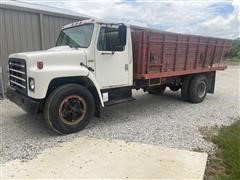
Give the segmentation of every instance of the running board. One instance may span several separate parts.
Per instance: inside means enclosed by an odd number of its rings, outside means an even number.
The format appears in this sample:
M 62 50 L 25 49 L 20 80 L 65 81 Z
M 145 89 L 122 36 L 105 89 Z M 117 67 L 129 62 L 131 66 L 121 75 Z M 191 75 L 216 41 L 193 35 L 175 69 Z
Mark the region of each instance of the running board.
M 109 106 L 113 105 L 127 102 L 131 101 L 136 100 L 136 99 L 132 97 L 127 97 L 129 98 L 115 100 L 109 101 L 104 103 L 105 106 Z

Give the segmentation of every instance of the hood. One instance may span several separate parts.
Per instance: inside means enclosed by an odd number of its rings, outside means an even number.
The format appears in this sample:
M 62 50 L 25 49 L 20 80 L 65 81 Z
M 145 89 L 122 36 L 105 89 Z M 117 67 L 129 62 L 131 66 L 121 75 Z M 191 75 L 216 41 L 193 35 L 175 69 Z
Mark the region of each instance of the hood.
M 25 59 L 28 66 L 29 65 L 34 64 L 35 66 L 37 61 L 41 61 L 46 65 L 79 65 L 81 62 L 86 63 L 87 55 L 87 49 L 81 48 L 71 48 L 68 46 L 57 46 L 59 47 L 54 47 L 47 50 L 37 51 L 29 52 L 25 52 L 13 54 L 10 55 L 9 58 L 18 58 Z

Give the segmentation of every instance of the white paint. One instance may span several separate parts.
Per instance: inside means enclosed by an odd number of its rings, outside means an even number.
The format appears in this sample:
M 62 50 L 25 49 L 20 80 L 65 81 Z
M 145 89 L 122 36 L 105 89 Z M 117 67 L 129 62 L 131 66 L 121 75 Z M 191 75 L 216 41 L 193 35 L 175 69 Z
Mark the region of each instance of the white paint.
M 96 73 L 96 78 L 102 88 L 116 87 L 127 86 L 129 85 L 129 75 L 130 75 L 129 71 L 125 71 L 125 64 L 129 64 L 128 46 L 126 44 L 124 51 L 117 51 L 113 52 L 109 51 L 99 51 L 97 48 L 97 43 L 98 37 L 97 37 L 95 45 Z M 102 25 L 97 28 L 99 28 L 99 32 L 101 27 L 105 27 L 106 26 Z M 130 31 L 130 29 L 127 30 Z M 130 34 L 130 33 L 131 32 L 127 33 Z
M 103 102 L 107 102 L 109 100 L 108 96 L 108 92 L 102 94 L 103 96 Z
M 91 42 L 89 48 L 72 48 L 65 46 L 56 47 L 46 50 L 42 51 L 26 52 L 11 54 L 9 57 L 21 58 L 26 60 L 27 70 L 27 76 L 35 79 L 35 92 L 28 91 L 28 96 L 37 99 L 44 99 L 46 95 L 49 85 L 52 80 L 56 78 L 66 77 L 81 76 L 88 77 L 93 83 L 97 89 L 99 98 L 103 107 L 104 105 L 102 97 L 100 90 L 105 89 L 116 87 L 131 86 L 133 83 L 133 76 L 132 47 L 130 27 L 127 25 L 127 43 L 124 51 L 120 52 L 116 52 L 112 55 L 102 55 L 103 51 L 97 51 L 97 41 L 100 27 L 103 22 L 92 20 L 82 21 L 82 24 L 92 22 L 94 23 L 94 28 Z M 37 69 L 37 61 L 42 61 L 44 65 L 42 70 Z M 86 68 L 80 65 L 81 62 L 85 64 L 94 69 L 94 72 L 91 72 Z M 71 24 L 64 27 L 73 26 L 79 24 L 79 23 Z M 125 69 L 125 66 L 128 66 L 128 70 Z

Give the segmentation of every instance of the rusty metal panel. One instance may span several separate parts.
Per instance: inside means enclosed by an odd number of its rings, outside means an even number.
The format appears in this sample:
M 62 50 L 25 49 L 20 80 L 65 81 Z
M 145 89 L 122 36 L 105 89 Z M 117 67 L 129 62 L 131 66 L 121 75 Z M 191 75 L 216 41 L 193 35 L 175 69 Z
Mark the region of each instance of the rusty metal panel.
M 143 59 L 141 59 L 142 55 L 141 53 L 142 47 L 142 32 L 140 31 L 134 31 L 136 32 L 132 32 L 132 41 L 133 55 L 133 59 L 135 59 L 135 61 L 133 61 L 133 69 L 135 73 L 139 74 L 143 73 L 140 65 L 142 64 L 141 60 Z
M 150 78 L 166 77 L 186 74 L 186 72 L 189 73 L 209 71 L 215 70 L 216 68 L 223 69 L 224 66 L 221 66 L 221 62 L 224 58 L 226 54 L 229 50 L 231 46 L 231 40 L 222 39 L 218 38 L 206 37 L 192 35 L 188 35 L 173 33 L 164 32 L 141 28 L 132 27 L 133 56 L 134 62 L 134 75 L 135 79 Z

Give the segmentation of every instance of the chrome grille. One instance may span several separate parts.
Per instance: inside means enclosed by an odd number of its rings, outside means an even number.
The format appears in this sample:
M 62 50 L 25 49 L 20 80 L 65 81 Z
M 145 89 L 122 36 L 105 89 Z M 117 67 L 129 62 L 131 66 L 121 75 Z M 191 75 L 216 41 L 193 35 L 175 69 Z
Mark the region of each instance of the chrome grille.
M 26 67 L 26 63 L 24 59 L 14 58 L 10 58 L 9 61 L 9 74 L 10 86 L 23 93 L 27 93 L 27 80 Z

